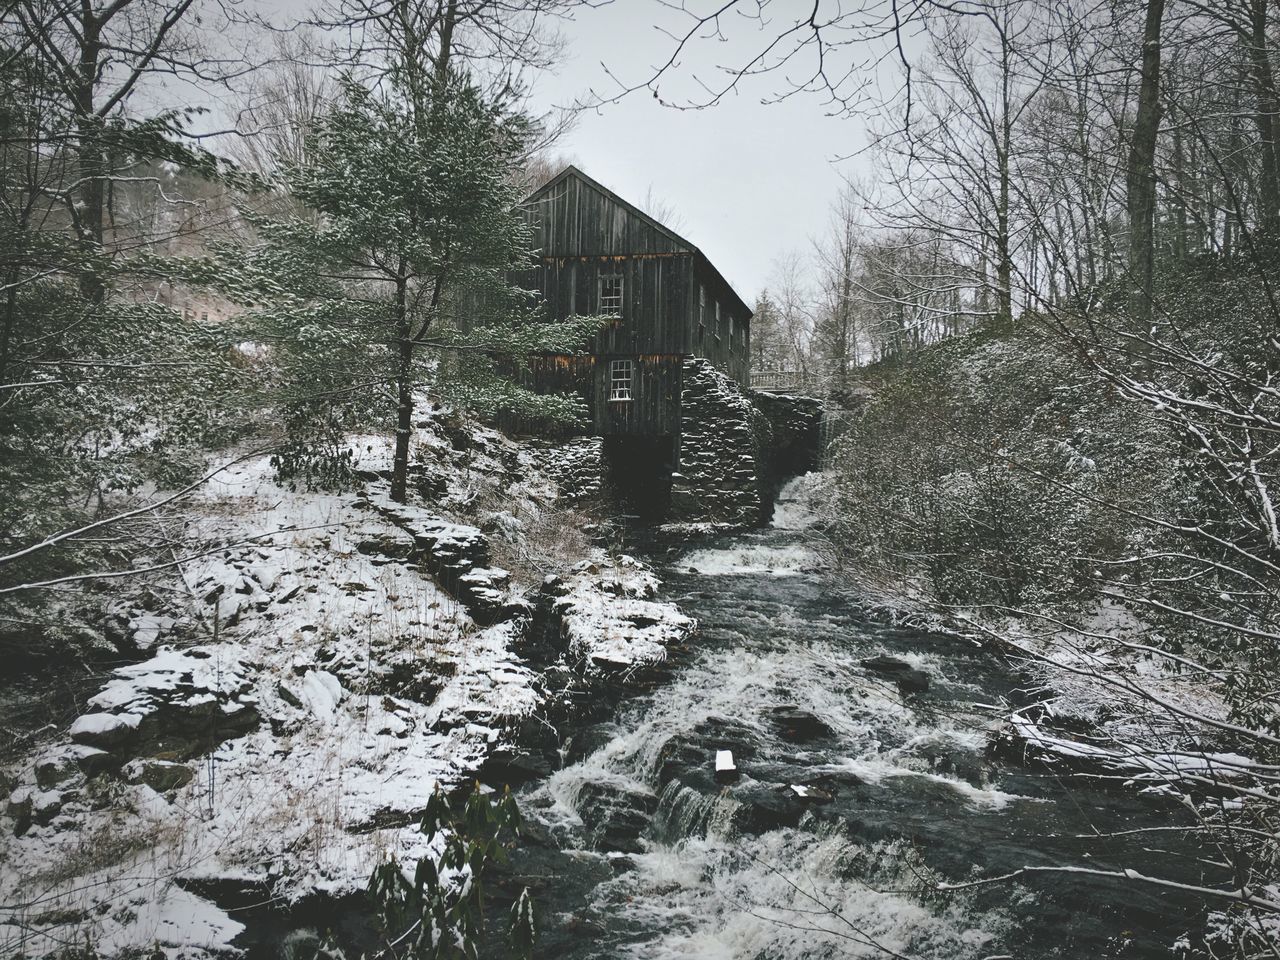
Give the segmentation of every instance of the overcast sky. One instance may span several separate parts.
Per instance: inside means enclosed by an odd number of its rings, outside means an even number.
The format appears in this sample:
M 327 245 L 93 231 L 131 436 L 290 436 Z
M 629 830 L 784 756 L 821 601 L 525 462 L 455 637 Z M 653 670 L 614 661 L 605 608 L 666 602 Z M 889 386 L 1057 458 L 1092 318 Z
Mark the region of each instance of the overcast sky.
M 810 252 L 810 238 L 825 229 L 828 207 L 841 184 L 841 174 L 858 174 L 861 160 L 833 161 L 865 145 L 865 129 L 858 119 L 826 117 L 820 97 L 806 94 L 774 105 L 760 102 L 786 86 L 782 76 L 754 78 L 720 105 L 703 110 L 683 111 L 662 106 L 643 90 L 581 117 L 556 148 L 596 179 L 639 206 L 651 187 L 655 196 L 678 211 L 680 233 L 700 247 L 749 303 L 767 282 L 773 260 L 788 249 Z M 621 0 L 603 8 L 581 11 L 561 30 L 567 42 L 566 57 L 555 74 L 539 77 L 533 93 L 539 106 L 568 105 L 592 88 L 610 93 L 618 88 L 605 73 L 605 67 L 628 83 L 641 82 L 672 53 L 673 41 L 658 31 L 655 22 L 672 28 L 682 20 L 655 0 Z M 709 40 L 685 58 L 680 76 L 662 87 L 663 97 L 695 93 L 688 74 L 695 69 L 711 78 L 716 66 L 761 37 L 756 23 L 736 22 L 727 41 Z M 775 8 L 799 8 L 799 0 L 783 0 Z

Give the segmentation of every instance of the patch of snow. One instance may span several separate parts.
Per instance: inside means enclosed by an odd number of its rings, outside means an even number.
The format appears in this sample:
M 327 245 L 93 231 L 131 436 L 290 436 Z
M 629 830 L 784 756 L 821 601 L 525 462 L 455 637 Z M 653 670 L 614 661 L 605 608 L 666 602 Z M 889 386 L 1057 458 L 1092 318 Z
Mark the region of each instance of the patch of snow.
M 74 740 L 108 737 L 134 730 L 139 726 L 142 716 L 136 713 L 113 714 L 113 713 L 98 712 L 82 715 L 75 720 L 68 731 L 70 737 Z
M 565 582 L 565 593 L 555 601 L 571 655 L 598 669 L 627 672 L 666 660 L 668 647 L 686 640 L 696 628 L 696 621 L 680 612 L 674 604 L 653 600 L 660 582 L 643 564 L 633 558 L 624 555 L 613 559 L 602 557 L 578 564 Z
M 338 678 L 326 671 L 308 670 L 302 678 L 300 697 L 312 714 L 319 719 L 327 721 L 332 719 L 338 706 L 344 698 L 345 692 Z

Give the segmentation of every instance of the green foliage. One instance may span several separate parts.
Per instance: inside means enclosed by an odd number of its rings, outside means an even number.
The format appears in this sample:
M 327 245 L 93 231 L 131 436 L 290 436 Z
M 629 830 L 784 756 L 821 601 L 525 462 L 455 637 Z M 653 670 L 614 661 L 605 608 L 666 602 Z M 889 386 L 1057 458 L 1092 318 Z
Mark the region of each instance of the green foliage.
M 256 222 L 262 241 L 256 249 L 224 257 L 228 291 L 259 304 L 252 316 L 272 351 L 276 398 L 288 430 L 288 450 L 277 459 L 283 479 L 334 486 L 344 479 L 344 462 L 335 442 L 339 427 L 364 426 L 389 430 L 400 411 L 402 395 L 429 389 L 436 400 L 486 415 L 529 411 L 558 422 L 581 418 L 581 407 L 569 398 L 537 396 L 508 379 L 515 358 L 538 351 L 572 349 L 594 330 L 596 321 L 543 322 L 523 292 L 508 285 L 508 272 L 524 264 L 531 238 L 508 174 L 529 141 L 531 125 L 507 100 L 489 98 L 462 76 L 453 75 L 439 90 L 374 92 L 348 80 L 340 104 L 316 125 L 306 164 L 287 170 L 287 189 L 298 206 L 294 214 Z
M 506 842 L 520 831 L 520 812 L 508 788 L 498 799 L 481 792 L 479 784 L 464 801 L 454 804 L 438 788 L 432 796 L 419 826 L 423 833 L 440 845 L 439 856 L 429 854 L 418 861 L 411 878 L 394 858 L 376 868 L 371 878 L 368 890 L 386 927 L 386 942 L 393 944 L 394 955 L 411 960 L 443 960 L 477 957 L 483 922 L 486 874 L 493 865 L 506 862 Z M 512 956 L 530 957 L 535 939 L 533 908 L 526 888 L 511 910 L 508 927 Z
M 80 132 L 63 93 L 36 58 L 0 49 L 0 558 L 121 508 L 136 490 L 185 484 L 203 472 L 208 449 L 243 435 L 247 424 L 244 368 L 237 363 L 234 330 L 201 325 L 162 304 L 164 284 L 180 279 L 151 249 L 157 238 L 126 209 L 150 174 L 171 189 L 180 175 L 185 185 L 205 185 L 208 178 L 247 186 L 249 182 L 208 153 L 183 143 L 180 130 L 189 110 L 138 120 L 119 113 L 104 121 L 98 134 L 109 176 L 124 175 L 116 196 L 118 244 L 104 248 L 85 243 L 73 217 L 83 177 L 76 161 Z M 30 583 L 93 569 L 138 565 L 156 531 L 153 518 L 82 541 L 73 541 L 0 565 L 0 586 Z M 56 616 L 42 610 L 40 598 L 25 591 L 0 618 L 0 644 L 12 639 L 21 654 L 52 650 L 61 635 L 76 633 L 84 621 L 94 622 L 93 599 L 66 592 L 56 599 Z M 84 296 L 85 278 L 108 282 L 102 302 Z

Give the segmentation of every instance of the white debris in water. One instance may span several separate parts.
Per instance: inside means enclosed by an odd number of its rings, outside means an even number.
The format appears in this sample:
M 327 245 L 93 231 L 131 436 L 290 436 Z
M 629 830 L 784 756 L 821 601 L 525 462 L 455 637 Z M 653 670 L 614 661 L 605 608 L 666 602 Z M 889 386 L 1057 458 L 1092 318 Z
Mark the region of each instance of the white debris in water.
M 729 750 L 717 750 L 715 757 L 715 769 L 717 773 L 733 772 L 737 769 L 735 765 L 732 752 Z

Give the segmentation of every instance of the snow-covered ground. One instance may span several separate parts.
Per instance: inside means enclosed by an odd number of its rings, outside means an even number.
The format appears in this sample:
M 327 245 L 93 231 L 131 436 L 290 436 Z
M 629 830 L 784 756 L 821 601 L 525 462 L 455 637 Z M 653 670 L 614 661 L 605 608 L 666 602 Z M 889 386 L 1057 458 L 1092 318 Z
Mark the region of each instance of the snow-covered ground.
M 376 490 L 337 494 L 291 491 L 277 484 L 266 456 L 230 463 L 190 503 L 185 542 L 196 556 L 179 566 L 170 610 L 129 612 L 129 628 L 144 660 L 116 670 L 72 726 L 7 773 L 16 783 L 0 839 L 0 954 L 38 956 L 90 941 L 102 956 L 160 945 L 172 957 L 226 951 L 243 925 L 198 892 L 206 881 L 238 881 L 284 903 L 318 892 L 336 896 L 364 889 L 374 865 L 391 856 L 410 864 L 429 851 L 415 821 L 434 790 L 463 784 L 541 703 L 535 673 L 515 652 L 524 623 L 518 614 L 481 627 L 455 595 L 473 599 L 478 589 L 506 612 L 528 610 L 524 585 L 503 574 L 447 592 L 416 561 L 424 536 L 475 537 L 480 531 L 448 514 L 484 521 L 500 514 L 499 535 L 518 538 L 521 521 L 555 498 L 535 455 L 489 431 L 473 431 L 462 454 L 439 432 L 423 429 L 417 438 L 427 470 L 445 487 L 429 506 L 389 509 Z M 570 656 L 622 668 L 659 659 L 694 627 L 674 606 L 655 600 L 656 582 L 640 563 L 595 552 L 566 575 L 562 606 Z M 390 449 L 377 438 L 358 438 L 358 470 L 385 470 Z

